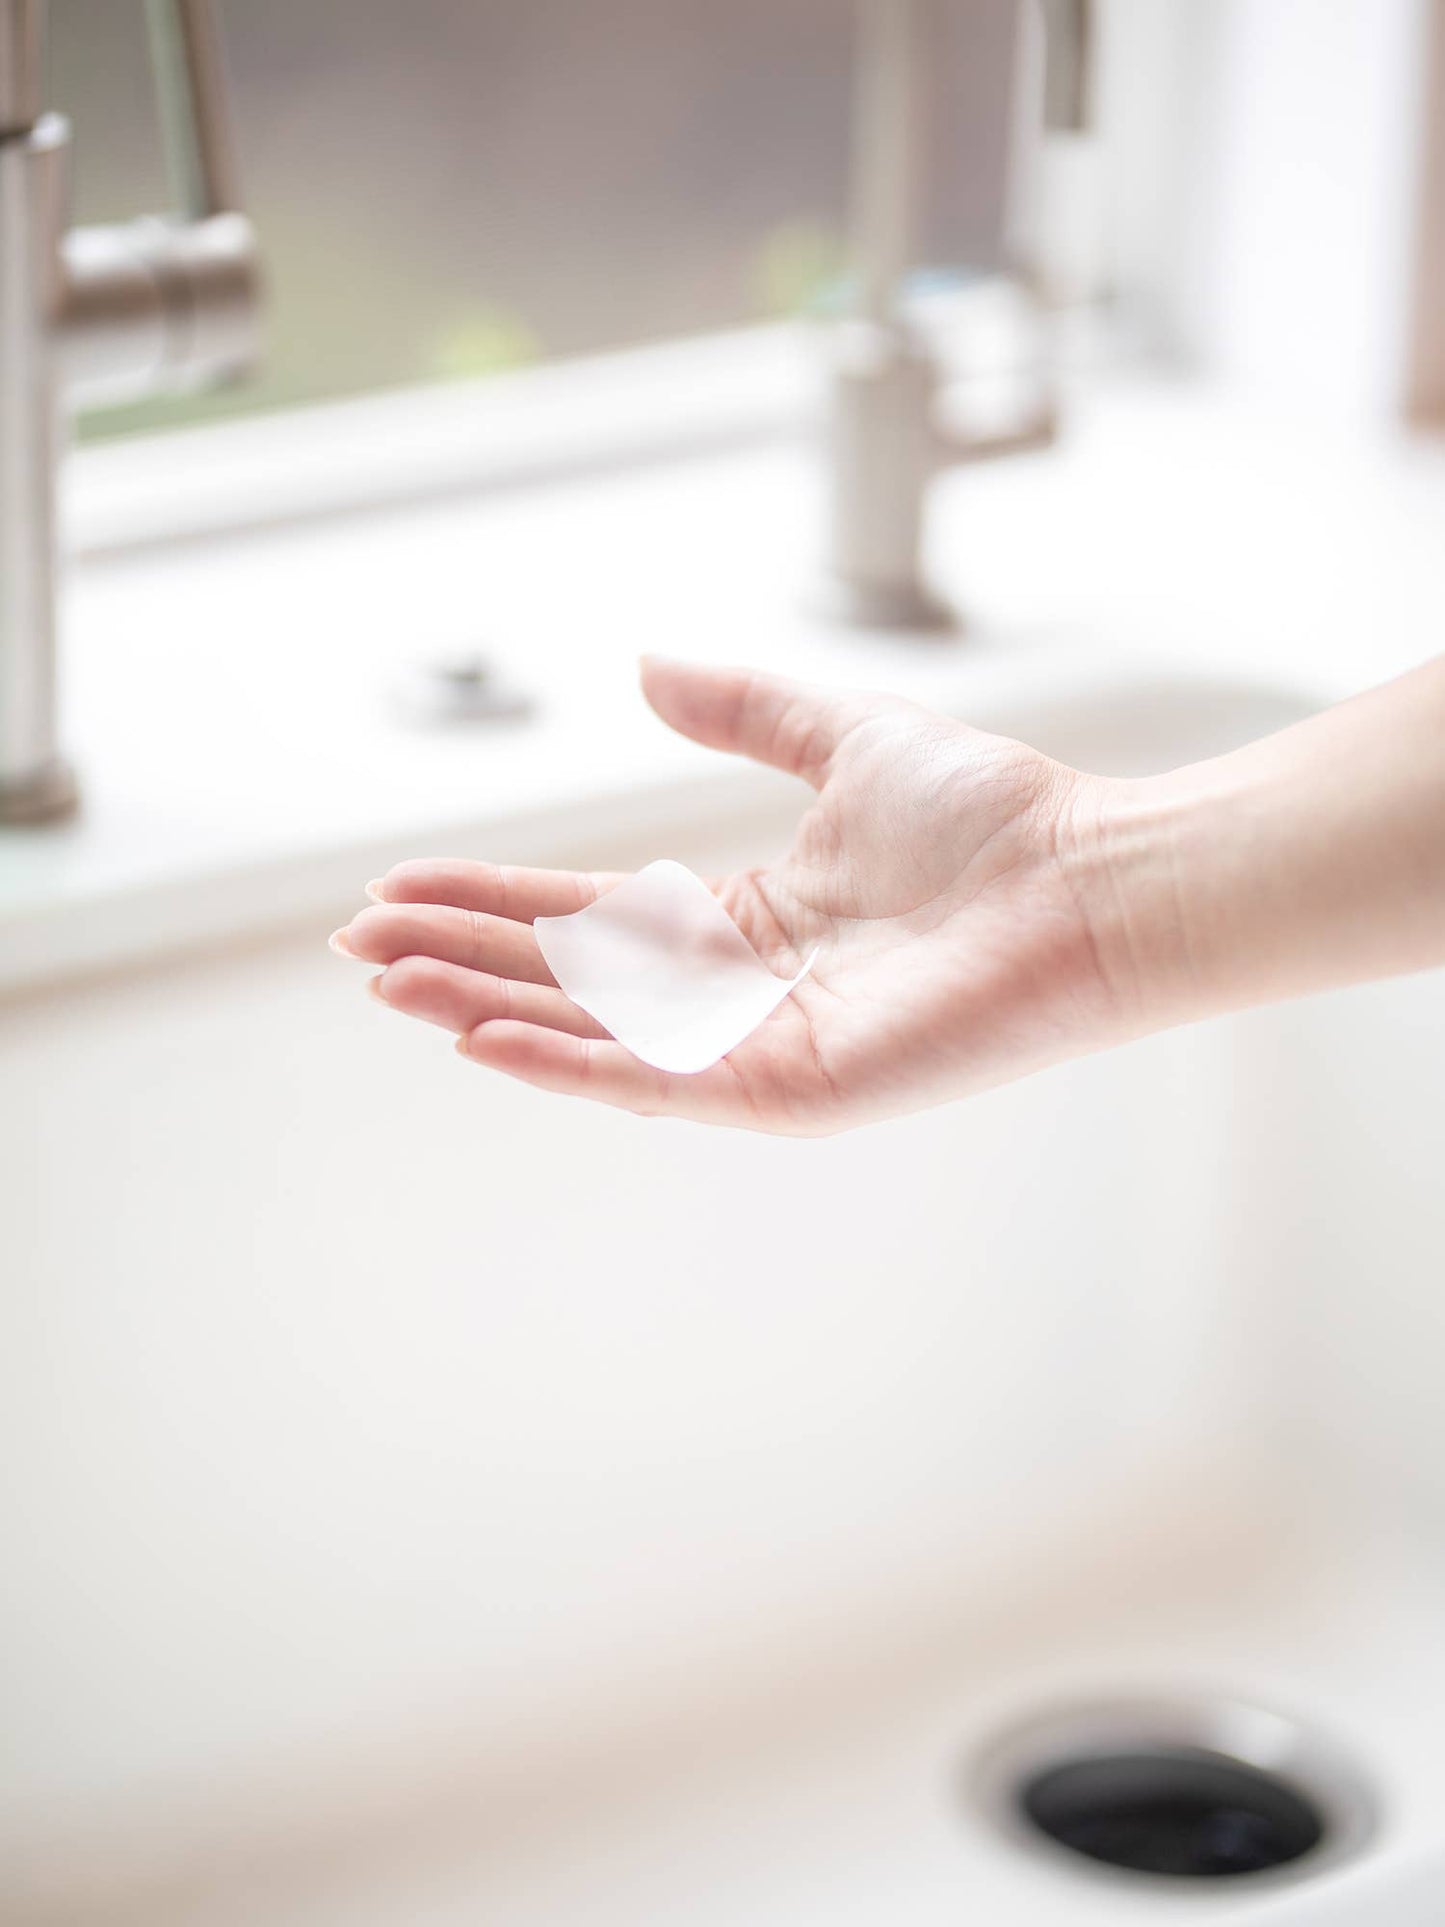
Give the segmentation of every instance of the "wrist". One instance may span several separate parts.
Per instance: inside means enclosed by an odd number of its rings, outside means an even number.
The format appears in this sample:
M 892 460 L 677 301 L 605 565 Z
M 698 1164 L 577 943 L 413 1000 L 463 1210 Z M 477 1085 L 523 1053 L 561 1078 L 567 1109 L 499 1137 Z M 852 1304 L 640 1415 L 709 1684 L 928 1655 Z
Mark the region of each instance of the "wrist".
M 1074 831 L 1076 894 L 1089 928 L 1091 946 L 1104 990 L 1125 1031 L 1139 1034 L 1206 1015 L 1230 1002 L 1228 986 L 1218 980 L 1220 896 L 1211 873 L 1211 853 L 1224 845 L 1223 824 L 1229 813 L 1228 785 L 1214 776 L 1215 765 L 1202 765 L 1164 777 L 1141 779 L 1089 779 L 1076 796 Z

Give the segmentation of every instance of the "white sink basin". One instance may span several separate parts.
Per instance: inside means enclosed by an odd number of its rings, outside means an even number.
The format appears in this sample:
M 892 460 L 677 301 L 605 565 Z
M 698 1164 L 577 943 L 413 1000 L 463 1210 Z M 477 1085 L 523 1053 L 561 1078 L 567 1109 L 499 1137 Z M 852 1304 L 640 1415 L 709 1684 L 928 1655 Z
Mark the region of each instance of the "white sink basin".
M 331 904 L 304 930 L 15 1003 L 0 1012 L 6 1299 L 0 1358 L 7 1670 L 0 1915 L 16 1922 L 279 1927 L 638 1927 L 911 1927 L 1153 1921 L 1218 1912 L 1304 1922 L 1433 1922 L 1445 1873 L 1437 1710 L 1445 1696 L 1436 1429 L 1442 1389 L 1437 1093 L 1445 1086 L 1445 983 L 1420 979 L 1168 1036 L 945 1111 L 819 1145 L 759 1141 L 562 1104 L 458 1065 L 445 1040 L 375 1009 L 323 947 Z M 1280 1885 L 1237 1882 L 1206 1898 L 1024 1852 L 971 1803 L 968 1763 L 1013 1718 L 1080 1695 L 1142 1690 L 1242 1697 L 1294 1716 L 1341 1748 L 1372 1787 L 1379 1819 L 1354 1859 Z M 1018 669 L 969 672 L 959 692 L 974 717 L 1092 768 L 1166 767 L 1277 726 L 1298 704 L 1271 692 L 1073 669 L 1036 698 Z M 614 862 L 669 852 L 703 867 L 776 842 L 789 804 L 778 787 L 740 784 L 710 831 L 611 827 Z

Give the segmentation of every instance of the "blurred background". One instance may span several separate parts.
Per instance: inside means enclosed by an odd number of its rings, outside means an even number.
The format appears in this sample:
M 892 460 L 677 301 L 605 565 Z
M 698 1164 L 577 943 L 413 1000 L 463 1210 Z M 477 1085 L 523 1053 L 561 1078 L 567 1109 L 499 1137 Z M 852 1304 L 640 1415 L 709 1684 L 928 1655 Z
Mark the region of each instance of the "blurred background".
M 650 648 L 899 692 L 1097 772 L 1143 775 L 1220 754 L 1438 653 L 1445 635 L 1445 0 L 219 0 L 241 180 L 265 270 L 257 364 L 208 392 L 91 407 L 27 250 L 28 127 L 0 133 L 0 758 L 15 762 L 27 702 L 79 772 L 79 803 L 42 768 L 49 817 L 0 825 L 0 1923 L 4 1927 L 1103 1927 L 1204 1918 L 1299 1927 L 1438 1927 L 1445 1884 L 1445 1484 L 1440 972 L 1175 1032 L 957 1106 L 825 1143 L 777 1143 L 563 1103 L 457 1064 L 448 1038 L 378 1009 L 324 942 L 390 864 L 421 853 L 614 870 L 671 855 L 710 875 L 769 856 L 792 833 L 795 786 L 674 739 L 642 707 L 634 664 Z M 1182 1833 L 1211 1878 L 1248 1858 L 1297 1795 L 1318 1835 L 1274 1872 L 1210 1888 L 1083 1866 L 1028 1820 L 1025 1775 L 1111 1746 L 1170 1769 L 1203 1753 L 1268 1780 L 1272 1810 L 1205 1800 Z M 109 225 L 170 203 L 139 0 L 51 0 L 44 102 L 74 120 L 75 220 Z M 195 346 L 186 298 L 158 329 L 150 286 L 133 332 L 91 315 L 93 343 L 140 368 Z M 65 387 L 78 445 L 51 476 L 52 378 Z M 59 585 L 44 570 L 52 509 L 65 535 Z
M 853 76 L 851 8 L 837 0 L 674 0 L 554 0 L 493 6 L 426 0 L 401 10 L 380 0 L 262 0 L 223 10 L 250 208 L 264 231 L 273 302 L 261 378 L 184 410 L 190 420 L 457 376 L 797 314 L 823 295 L 842 270 Z M 106 0 L 59 0 L 53 8 L 49 97 L 86 130 L 77 152 L 77 216 L 110 221 L 165 201 L 164 178 L 142 8 Z M 943 56 L 935 67 L 937 148 L 930 175 L 927 259 L 989 268 L 1000 258 L 1015 9 L 1009 0 L 942 11 Z M 94 418 L 89 433 L 116 433 L 183 416 L 151 407 Z
M 405 11 L 358 0 L 339 18 L 325 0 L 259 0 L 222 11 L 248 201 L 265 236 L 270 302 L 265 363 L 250 382 L 188 401 L 87 413 L 81 431 L 91 437 L 416 383 L 480 375 L 550 359 L 827 309 L 846 277 L 856 23 L 844 0 L 586 6 L 558 0 L 517 8 L 422 0 Z M 1090 209 L 1092 296 L 1107 303 L 1131 344 L 1290 385 L 1311 369 L 1317 398 L 1393 381 L 1395 400 L 1441 410 L 1439 134 L 1430 148 L 1431 0 L 1385 0 L 1378 10 L 1337 4 L 1095 0 L 1089 59 L 1091 162 L 1103 182 Z M 1017 0 L 960 0 L 932 7 L 915 266 L 976 277 L 1008 262 L 1028 221 L 1028 80 L 1021 94 Z M 75 154 L 76 218 L 111 221 L 166 200 L 143 8 L 99 0 L 53 0 L 47 97 L 84 129 Z

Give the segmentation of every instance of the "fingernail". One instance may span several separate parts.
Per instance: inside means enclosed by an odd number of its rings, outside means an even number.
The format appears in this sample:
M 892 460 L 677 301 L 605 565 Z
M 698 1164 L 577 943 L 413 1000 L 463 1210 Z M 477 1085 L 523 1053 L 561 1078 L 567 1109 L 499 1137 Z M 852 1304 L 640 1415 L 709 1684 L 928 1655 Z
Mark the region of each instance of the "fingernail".
M 386 900 L 383 890 L 383 879 L 374 879 L 365 884 L 365 895 L 376 903 L 385 902 Z
M 368 994 L 376 1000 L 385 1004 L 387 1001 L 383 992 L 384 972 L 368 980 L 366 986 Z
M 328 940 L 328 946 L 335 953 L 342 956 L 355 959 L 356 954 L 351 948 L 347 940 L 347 927 L 344 926 L 332 933 Z

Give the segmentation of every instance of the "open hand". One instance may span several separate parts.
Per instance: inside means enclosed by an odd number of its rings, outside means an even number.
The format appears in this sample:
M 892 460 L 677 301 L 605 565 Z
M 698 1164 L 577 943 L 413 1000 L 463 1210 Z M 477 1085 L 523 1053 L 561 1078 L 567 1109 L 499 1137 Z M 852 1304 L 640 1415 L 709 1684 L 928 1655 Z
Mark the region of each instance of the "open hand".
M 555 986 L 530 927 L 534 917 L 575 912 L 620 879 L 610 875 L 507 868 L 460 860 L 407 861 L 371 888 L 376 901 L 333 940 L 345 953 L 384 967 L 373 989 L 392 1008 L 452 1029 L 466 1058 L 547 1089 L 628 1108 L 778 1133 L 819 1134 L 953 1097 L 1130 1033 L 1130 1010 L 1102 961 L 1096 911 L 1107 888 L 1095 832 L 1112 788 L 1012 741 L 984 734 L 895 698 L 833 692 L 750 672 L 653 661 L 644 666 L 644 693 L 663 721 L 702 744 L 751 757 L 799 776 L 817 792 L 782 860 L 716 880 L 710 886 L 772 971 L 790 976 L 816 947 L 814 970 L 762 1026 L 712 1069 L 691 1077 L 654 1071 L 613 1040 Z

